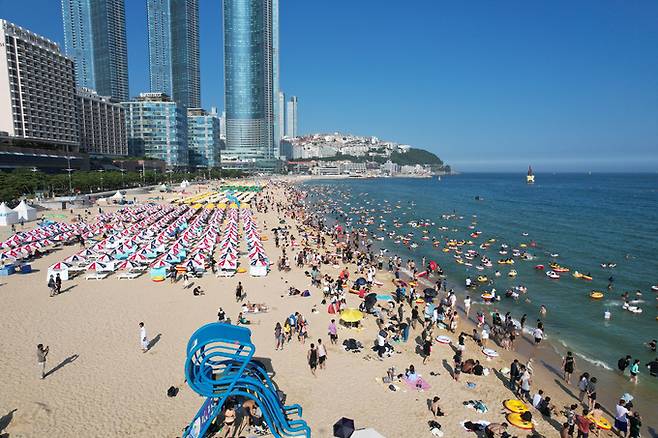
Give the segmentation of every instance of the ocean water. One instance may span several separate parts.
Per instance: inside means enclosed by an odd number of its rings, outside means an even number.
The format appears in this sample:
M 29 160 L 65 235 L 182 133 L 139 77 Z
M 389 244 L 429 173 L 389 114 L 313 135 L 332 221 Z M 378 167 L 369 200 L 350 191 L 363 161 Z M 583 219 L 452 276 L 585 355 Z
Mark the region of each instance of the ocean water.
M 485 274 L 494 281 L 493 287 L 502 295 L 507 288 L 519 285 L 527 286 L 528 292 L 517 301 L 504 297 L 491 308 L 511 312 L 516 319 L 526 312 L 530 325 L 539 317 L 539 309 L 542 304 L 549 309 L 545 321 L 548 340 L 562 352 L 568 348 L 592 365 L 611 370 L 622 355 L 629 354 L 645 363 L 656 356 L 643 344 L 658 337 L 658 293 L 651 291 L 651 285 L 658 285 L 658 174 L 537 174 L 535 185 L 526 185 L 524 174 L 465 174 L 437 179 L 352 179 L 313 181 L 304 185 L 311 190 L 311 200 L 319 199 L 312 191 L 323 191 L 322 197 L 337 203 L 353 219 L 353 226 L 364 227 L 356 221 L 367 210 L 374 223 L 366 226 L 373 234 L 384 237 L 389 230 L 401 235 L 412 232 L 417 248 L 410 248 L 389 238 L 375 243 L 404 258 L 436 260 L 448 275 L 449 285 L 463 285 L 465 278 Z M 455 263 L 454 253 L 445 253 L 432 246 L 432 240 L 422 240 L 423 230 L 428 230 L 426 235 L 441 241 L 441 249 L 448 238 L 473 240 L 474 246 L 465 246 L 462 250 L 472 249 L 492 260 L 493 268 L 481 271 Z M 571 269 L 558 280 L 552 280 L 533 268 L 538 264 L 548 265 L 552 260 Z M 510 257 L 512 248 L 524 249 L 537 257 L 529 262 L 516 258 L 513 266 L 496 264 L 499 259 Z M 634 314 L 622 309 L 621 294 L 626 291 L 642 310 L 642 314 Z M 641 368 L 642 387 L 658 394 L 658 379 L 649 377 L 646 368 Z M 592 275 L 593 281 L 578 280 L 572 276 L 574 270 Z M 605 292 L 604 300 L 592 300 L 588 295 L 593 289 Z M 410 221 L 429 221 L 435 224 L 424 228 L 412 228 Z M 488 250 L 481 250 L 478 245 L 490 239 L 497 239 Z M 498 254 L 502 243 L 509 245 L 509 255 Z M 615 262 L 615 269 L 602 269 L 600 263 Z M 519 272 L 516 278 L 507 277 L 510 268 Z M 606 308 L 613 315 L 608 322 L 603 318 Z M 394 218 L 404 225 L 399 228 L 391 226 Z M 614 288 L 608 292 L 607 286 L 612 275 Z M 479 300 L 481 289 L 469 293 Z M 482 233 L 477 239 L 469 236 L 476 230 Z M 444 219 L 443 214 L 456 214 L 456 218 Z M 534 241 L 535 247 L 519 248 Z M 494 279 L 496 269 L 503 275 Z M 383 223 L 387 232 L 377 229 Z

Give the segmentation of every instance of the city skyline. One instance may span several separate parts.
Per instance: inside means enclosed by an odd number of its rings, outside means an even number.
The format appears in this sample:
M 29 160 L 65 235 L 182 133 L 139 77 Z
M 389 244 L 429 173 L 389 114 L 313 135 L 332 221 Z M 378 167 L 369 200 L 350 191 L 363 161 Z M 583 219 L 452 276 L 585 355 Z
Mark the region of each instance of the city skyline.
M 281 5 L 281 89 L 304 98 L 303 133 L 340 131 L 387 138 L 430 150 L 462 170 L 516 170 L 520 164 L 532 163 L 537 170 L 653 170 L 656 165 L 658 62 L 647 54 L 658 44 L 657 4 L 646 1 L 629 4 L 587 1 L 575 7 L 565 0 L 542 5 L 512 1 L 494 7 L 480 2 L 477 7 L 423 1 L 413 10 L 383 7 L 367 0 L 350 6 L 350 14 L 341 13 L 347 2 L 326 5 L 292 0 Z M 219 2 L 200 0 L 201 77 L 204 107 L 222 107 L 221 11 Z M 53 11 L 52 3 L 39 0 L 26 5 L 0 0 L 5 19 L 62 43 L 61 23 L 50 23 L 42 18 Z M 139 1 L 126 4 L 132 97 L 145 90 L 144 66 L 135 65 L 144 55 L 146 5 Z M 405 31 L 391 34 L 387 29 L 401 25 Z M 323 16 L 322 24 L 309 18 Z

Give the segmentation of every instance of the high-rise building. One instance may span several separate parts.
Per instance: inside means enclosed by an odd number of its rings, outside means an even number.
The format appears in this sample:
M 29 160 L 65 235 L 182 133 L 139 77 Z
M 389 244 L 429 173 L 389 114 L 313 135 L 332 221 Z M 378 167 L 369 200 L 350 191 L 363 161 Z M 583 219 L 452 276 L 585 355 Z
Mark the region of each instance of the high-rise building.
M 119 101 L 127 100 L 129 95 L 128 86 L 128 74 L 124 0 L 61 0 L 64 29 L 65 52 L 74 59 L 75 63 L 76 82 L 78 87 L 96 90 L 101 96 L 109 96 Z
M 74 63 L 72 59 L 62 54 L 59 45 L 45 38 L 4 20 L 0 20 L 0 131 L 5 131 L 11 137 L 60 146 L 70 151 L 77 151 L 79 146 L 79 138 L 76 109 L 76 93 Z
M 199 51 L 199 13 L 198 0 L 147 0 L 149 49 L 150 87 L 153 93 L 164 93 L 172 97 L 174 101 L 186 108 L 198 108 L 201 104 L 200 92 Z
M 204 109 L 195 108 L 187 110 L 189 165 L 191 169 L 206 168 L 220 167 L 220 126 L 216 111 L 212 111 L 208 114 Z
M 223 111 L 220 117 L 220 138 L 223 140 L 227 139 L 226 138 L 226 113 L 227 112 Z
M 272 165 L 278 157 L 278 120 L 279 75 L 278 0 L 223 0 L 224 36 L 225 92 L 226 126 L 226 155 L 244 160 L 254 160 Z
M 165 93 L 141 93 L 137 100 L 121 103 L 125 109 L 126 125 L 126 131 L 128 142 L 129 156 L 144 156 L 165 161 L 168 168 L 188 168 L 187 117 L 186 110 L 180 105 L 173 101 Z
M 278 135 L 279 145 L 281 140 L 285 135 L 285 115 L 286 109 L 285 94 L 281 90 L 278 94 L 277 103 L 277 114 L 278 126 L 277 124 L 278 131 Z
M 125 118 L 125 111 L 121 104 L 106 96 L 100 96 L 93 90 L 83 88 L 78 90 L 78 121 L 80 133 L 80 150 L 92 155 L 101 156 L 126 156 L 128 152 Z
M 298 132 L 298 123 L 297 114 L 298 100 L 296 96 L 292 96 L 289 102 L 287 102 L 286 115 L 286 129 L 285 136 L 293 138 L 297 136 Z

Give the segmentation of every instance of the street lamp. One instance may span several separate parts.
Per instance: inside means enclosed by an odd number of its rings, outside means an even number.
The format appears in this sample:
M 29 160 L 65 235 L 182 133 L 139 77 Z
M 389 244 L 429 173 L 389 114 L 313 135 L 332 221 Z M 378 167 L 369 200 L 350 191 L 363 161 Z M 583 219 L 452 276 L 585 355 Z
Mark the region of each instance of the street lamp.
M 72 189 L 72 178 L 71 173 L 75 170 L 70 167 L 70 161 L 71 157 L 69 156 L 68 156 L 66 157 L 68 166 L 67 169 L 64 169 L 68 172 L 69 186 L 69 194 L 71 195 L 73 194 Z
M 125 168 L 122 167 L 120 170 L 121 171 L 122 179 L 122 188 L 125 188 L 125 180 L 124 176 L 126 171 Z
M 101 169 L 97 171 L 100 173 L 100 190 L 102 193 L 103 189 L 103 175 L 104 169 Z

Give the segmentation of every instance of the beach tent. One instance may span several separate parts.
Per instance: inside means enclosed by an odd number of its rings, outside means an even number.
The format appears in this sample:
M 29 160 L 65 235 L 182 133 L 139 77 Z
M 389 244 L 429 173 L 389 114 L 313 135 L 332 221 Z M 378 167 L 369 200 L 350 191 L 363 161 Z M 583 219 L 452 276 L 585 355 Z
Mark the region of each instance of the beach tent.
M 6 226 L 14 224 L 19 222 L 19 217 L 17 212 L 11 209 L 3 202 L 0 206 L 0 226 Z
M 123 200 L 125 196 L 119 191 L 118 191 L 110 198 L 113 200 Z
M 69 265 L 63 262 L 59 262 L 50 266 L 47 271 L 47 279 L 49 279 L 51 275 L 55 278 L 58 273 L 63 281 L 69 279 Z
M 18 214 L 18 219 L 22 219 L 25 221 L 31 221 L 36 219 L 37 215 L 37 210 L 26 203 L 23 199 L 16 208 L 12 209 Z

